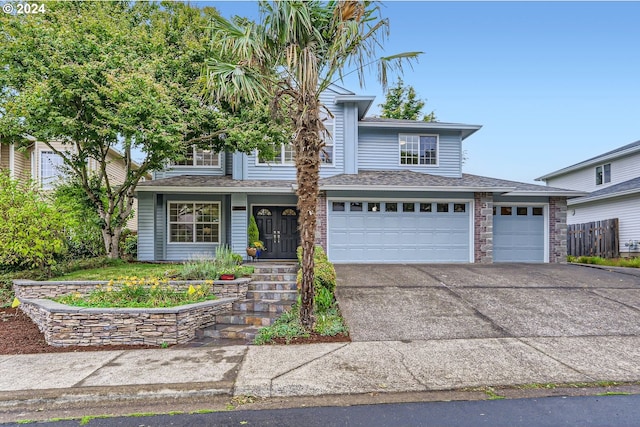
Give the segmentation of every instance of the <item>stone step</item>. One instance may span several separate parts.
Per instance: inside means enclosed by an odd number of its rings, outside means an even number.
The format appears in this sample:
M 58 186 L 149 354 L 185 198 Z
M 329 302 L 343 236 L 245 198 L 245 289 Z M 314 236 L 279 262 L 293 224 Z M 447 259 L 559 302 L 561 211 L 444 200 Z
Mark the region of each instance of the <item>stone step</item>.
M 241 325 L 250 325 L 259 327 L 272 325 L 275 320 L 279 317 L 281 313 L 271 312 L 260 312 L 238 311 L 235 310 L 230 312 L 224 313 L 216 316 L 216 324 Z
M 296 301 L 298 293 L 297 290 L 249 290 L 246 295 L 246 299 L 263 300 L 273 300 L 292 301 Z
M 232 305 L 232 309 L 236 311 L 268 313 L 281 313 L 290 309 L 295 302 L 294 300 L 263 300 L 245 299 L 243 300 L 235 301 Z
M 217 325 L 202 329 L 201 332 L 204 337 L 218 339 L 245 340 L 249 342 L 252 342 L 260 328 L 260 327 L 244 325 L 235 325 L 215 324 Z
M 297 264 L 283 265 L 259 264 L 251 264 L 254 268 L 254 274 L 297 274 L 298 268 Z
M 251 277 L 253 281 L 276 281 L 297 282 L 297 273 L 252 273 Z
M 249 286 L 249 290 L 257 290 L 261 291 L 270 290 L 278 290 L 297 291 L 297 283 L 294 281 L 265 281 L 262 280 L 258 281 L 252 281 Z

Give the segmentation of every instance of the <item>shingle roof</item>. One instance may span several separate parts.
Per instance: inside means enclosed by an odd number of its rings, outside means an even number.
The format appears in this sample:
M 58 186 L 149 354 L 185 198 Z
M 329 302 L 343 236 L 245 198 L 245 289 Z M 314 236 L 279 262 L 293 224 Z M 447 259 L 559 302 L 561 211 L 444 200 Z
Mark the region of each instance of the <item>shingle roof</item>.
M 352 189 L 356 188 L 389 191 L 396 189 L 410 191 L 477 191 L 500 192 L 512 194 L 521 194 L 581 196 L 583 193 L 541 185 L 531 184 L 468 174 L 463 174 L 461 178 L 452 178 L 405 170 L 385 171 L 362 171 L 357 174 L 343 174 L 321 179 L 319 183 L 321 189 L 328 190 Z M 138 185 L 138 191 L 184 191 L 207 192 L 230 192 L 259 191 L 292 192 L 296 185 L 296 181 L 286 180 L 234 180 L 227 176 L 184 175 L 144 182 Z
M 234 180 L 229 176 L 188 175 L 181 175 L 168 178 L 142 182 L 138 186 L 138 191 L 155 191 L 159 188 L 167 189 L 171 188 L 180 189 L 191 188 L 217 190 L 221 191 L 233 189 L 244 189 L 248 188 L 255 189 L 277 189 L 291 191 L 296 181 L 284 180 Z
M 581 203 L 594 200 L 595 199 L 603 199 L 627 194 L 640 193 L 640 176 L 618 184 L 617 184 L 592 192 L 585 196 L 575 199 L 572 203 Z
M 499 191 L 523 193 L 542 193 L 546 194 L 561 193 L 580 195 L 581 193 L 563 189 L 541 185 L 524 183 L 468 174 L 463 174 L 461 178 L 451 178 L 404 170 L 394 171 L 362 171 L 357 174 L 343 174 L 321 179 L 320 184 L 321 188 L 358 187 L 387 187 L 431 189 L 447 189 L 465 191 L 480 191 L 484 189 L 488 191 Z

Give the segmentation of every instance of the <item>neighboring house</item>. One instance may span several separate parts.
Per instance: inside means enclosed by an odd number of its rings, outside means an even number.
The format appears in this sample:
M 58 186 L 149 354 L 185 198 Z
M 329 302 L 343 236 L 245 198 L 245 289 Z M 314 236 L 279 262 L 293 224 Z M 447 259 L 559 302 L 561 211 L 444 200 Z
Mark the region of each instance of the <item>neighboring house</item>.
M 334 113 L 334 119 L 326 124 L 333 137 L 322 156 L 316 242 L 325 248 L 330 259 L 335 263 L 500 262 L 566 262 L 566 198 L 577 194 L 573 191 L 471 175 L 462 173 L 462 142 L 482 127 L 477 125 L 370 118 L 364 117 L 374 100 L 334 86 L 323 94 L 322 101 Z M 296 203 L 296 174 L 291 147 L 284 146 L 274 160 L 266 162 L 258 154 L 222 153 L 195 149 L 185 161 L 155 173 L 154 180 L 138 185 L 139 215 L 138 258 L 142 260 L 184 260 L 204 254 L 212 254 L 218 245 L 227 244 L 237 253 L 245 255 L 249 216 L 254 215 L 267 250 L 261 259 L 293 259 L 299 242 Z
M 557 186 L 583 191 L 589 193 L 581 197 L 569 200 L 568 205 L 568 224 L 578 224 L 614 218 L 619 218 L 619 233 L 620 251 L 621 255 L 640 256 L 640 140 L 627 145 L 545 175 L 536 179 L 544 182 L 548 185 Z
M 43 142 L 34 141 L 26 150 L 19 150 L 12 144 L 0 144 L 0 169 L 9 170 L 12 178 L 25 182 L 31 180 L 36 183 L 44 190 L 53 190 L 58 183 L 64 181 L 63 162 L 62 158 Z M 111 160 L 107 166 L 107 173 L 112 183 L 123 183 L 126 176 L 126 169 L 123 161 L 116 151 L 112 150 L 110 154 Z M 137 230 L 137 201 L 134 201 L 134 216 L 127 222 L 127 227 L 132 230 Z M 54 149 L 61 151 L 68 148 L 61 143 L 54 143 Z M 97 162 L 90 161 L 89 170 L 97 170 L 98 166 Z

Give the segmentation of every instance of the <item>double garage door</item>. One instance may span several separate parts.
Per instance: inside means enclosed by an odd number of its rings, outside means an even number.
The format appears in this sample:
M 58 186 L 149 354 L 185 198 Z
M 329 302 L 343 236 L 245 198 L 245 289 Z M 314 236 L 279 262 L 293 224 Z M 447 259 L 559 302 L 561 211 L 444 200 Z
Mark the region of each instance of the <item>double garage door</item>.
M 329 257 L 334 262 L 384 262 L 388 263 L 471 262 L 471 220 L 470 203 L 465 201 L 344 201 L 329 201 L 328 210 L 328 235 Z
M 330 259 L 335 262 L 373 263 L 377 262 L 394 263 L 426 263 L 473 262 L 472 242 L 473 230 L 473 220 L 470 202 L 466 201 L 368 201 L 330 200 L 328 204 L 328 246 Z M 493 219 L 493 262 L 545 262 L 545 215 L 543 206 L 514 205 L 510 206 L 494 206 Z

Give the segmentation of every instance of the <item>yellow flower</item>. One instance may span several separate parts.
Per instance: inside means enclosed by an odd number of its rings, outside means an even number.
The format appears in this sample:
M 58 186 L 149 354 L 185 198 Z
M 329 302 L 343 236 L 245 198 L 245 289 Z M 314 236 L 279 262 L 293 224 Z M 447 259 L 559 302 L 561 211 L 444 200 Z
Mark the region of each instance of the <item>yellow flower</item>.
M 17 308 L 21 303 L 17 297 L 15 297 L 12 303 L 11 307 L 13 308 Z
M 190 285 L 188 289 L 187 293 L 190 295 L 194 294 L 196 291 L 196 289 L 192 286 L 194 285 Z

